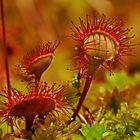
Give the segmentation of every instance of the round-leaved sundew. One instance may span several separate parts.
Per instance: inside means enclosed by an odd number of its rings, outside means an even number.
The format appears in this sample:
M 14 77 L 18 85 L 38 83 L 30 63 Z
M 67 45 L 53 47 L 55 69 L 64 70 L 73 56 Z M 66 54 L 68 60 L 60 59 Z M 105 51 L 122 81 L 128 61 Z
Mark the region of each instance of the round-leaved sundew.
M 12 122 L 17 119 L 23 117 L 25 121 L 26 126 L 26 130 L 31 130 L 31 128 L 33 124 L 33 122 L 36 116 L 43 115 L 47 115 L 51 114 L 52 115 L 56 115 L 56 117 L 59 117 L 58 113 L 59 114 L 63 112 L 65 115 L 69 115 L 67 111 L 68 103 L 68 101 L 66 97 L 66 91 L 68 87 L 68 85 L 64 86 L 58 85 L 57 86 L 55 82 L 52 86 L 47 86 L 49 85 L 45 82 L 39 84 L 39 89 L 37 93 L 35 92 L 34 88 L 30 89 L 27 93 L 23 93 L 14 89 L 11 89 L 11 93 L 12 93 L 11 97 L 8 96 L 6 91 L 3 91 L 0 95 L 2 98 L 0 101 L 1 106 L 0 107 L 0 118 L 3 118 L 4 123 L 5 121 L 10 125 L 15 124 L 10 122 Z
M 43 44 L 43 46 L 37 48 L 31 51 L 32 52 L 24 56 L 22 61 L 21 62 L 21 66 L 19 66 L 23 69 L 22 70 L 30 74 L 34 74 L 36 78 L 37 79 L 39 80 L 42 74 L 49 66 L 50 65 L 54 55 L 54 52 L 60 43 L 61 42 L 55 41 L 55 43 L 49 42 L 45 44 Z
M 82 105 L 87 93 L 93 78 L 93 76 L 98 68 L 100 67 L 98 66 L 102 66 L 110 70 L 111 68 L 111 64 L 116 62 L 123 66 L 127 65 L 126 64 L 122 58 L 122 57 L 127 56 L 133 56 L 132 51 L 134 48 L 132 47 L 139 44 L 131 44 L 130 42 L 132 38 L 136 35 L 129 36 L 129 33 L 131 29 L 124 29 L 124 23 L 118 19 L 116 18 L 107 18 L 104 14 L 100 17 L 99 17 L 95 14 L 92 18 L 88 15 L 86 15 L 86 22 L 79 18 L 80 22 L 81 23 L 77 26 L 72 22 L 73 26 L 71 29 L 73 33 L 71 34 L 72 38 L 76 41 L 76 48 L 75 46 L 76 55 L 74 58 L 74 63 L 76 63 L 76 65 L 75 69 L 77 69 L 84 72 L 83 75 L 85 75 L 86 79 L 85 85 L 78 104 L 76 109 L 72 117 L 73 121 L 78 114 L 78 113 Z
M 72 21 L 74 28 L 71 28 L 73 33 L 71 35 L 76 42 L 76 48 L 75 46 L 76 53 L 76 57 L 79 64 L 78 68 L 86 67 L 87 69 L 91 64 L 95 65 L 93 66 L 98 68 L 100 64 L 105 66 L 105 62 L 107 64 L 106 67 L 110 68 L 109 64 L 113 62 L 117 62 L 122 65 L 126 65 L 122 59 L 123 56 L 129 56 L 134 55 L 131 53 L 133 48 L 131 47 L 135 45 L 136 44 L 131 44 L 130 41 L 135 36 L 129 36 L 128 33 L 129 33 L 131 29 L 124 29 L 123 27 L 124 23 L 116 18 L 110 19 L 112 18 L 106 18 L 105 14 L 98 18 L 95 14 L 92 19 L 89 15 L 86 15 L 86 23 L 80 18 L 79 17 L 80 22 L 80 26 L 76 26 Z

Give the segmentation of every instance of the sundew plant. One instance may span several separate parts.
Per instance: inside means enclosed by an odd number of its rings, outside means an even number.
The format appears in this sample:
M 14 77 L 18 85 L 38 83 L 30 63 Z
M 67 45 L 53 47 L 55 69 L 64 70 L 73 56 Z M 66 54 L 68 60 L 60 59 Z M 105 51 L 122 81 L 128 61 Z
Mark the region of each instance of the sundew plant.
M 132 60 L 135 56 L 134 50 L 138 48 L 139 44 L 135 40 L 135 35 L 133 34 L 132 27 L 127 28 L 124 20 L 116 16 L 112 17 L 104 13 L 100 13 L 99 8 L 85 11 L 85 14 L 76 17 L 69 20 L 69 32 L 62 20 L 67 23 L 64 18 L 69 17 L 70 10 L 64 8 L 65 2 L 58 2 L 54 1 L 49 3 L 41 1 L 40 3 L 34 0 L 29 0 L 31 2 L 15 0 L 11 7 L 6 1 L 0 0 L 0 47 L 1 51 L 0 56 L 1 69 L 0 80 L 1 85 L 0 96 L 0 139 L 5 140 L 16 140 L 20 139 L 35 140 L 124 140 L 140 140 L 140 77 L 138 64 L 135 66 L 129 66 L 128 57 Z M 59 17 L 54 20 L 54 13 L 47 18 L 43 18 L 44 10 L 50 6 L 50 3 L 56 5 Z M 67 65 L 66 71 L 62 68 L 66 60 L 62 57 L 57 57 L 57 54 L 67 56 Z M 19 19 L 17 23 L 13 24 L 15 17 Z M 60 65 L 62 74 L 57 74 L 61 72 L 57 66 Z M 53 64 L 57 58 L 57 65 L 53 65 Z M 12 28 L 9 24 L 18 26 Z M 74 7 L 74 3 L 70 2 L 69 4 Z M 64 82 L 57 82 L 62 78 Z M 18 8 L 20 16 L 16 13 Z M 101 5 L 107 0 L 102 0 Z M 77 1 L 78 4 L 85 4 Z M 69 55 L 65 54 L 66 49 Z M 93 3 L 89 0 L 89 5 Z M 18 54 L 21 58 L 16 58 Z M 60 29 L 56 26 L 61 25 Z M 98 7 L 99 5 L 93 1 Z M 66 35 L 62 34 L 66 31 Z M 57 51 L 61 47 L 61 51 Z M 48 8 L 48 14 L 50 12 Z M 51 71 L 51 73 L 46 72 Z

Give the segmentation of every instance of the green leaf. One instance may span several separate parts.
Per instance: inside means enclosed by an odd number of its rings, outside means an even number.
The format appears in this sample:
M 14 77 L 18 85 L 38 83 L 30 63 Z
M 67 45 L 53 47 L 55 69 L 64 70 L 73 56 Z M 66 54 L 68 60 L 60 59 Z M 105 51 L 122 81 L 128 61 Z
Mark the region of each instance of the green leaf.
M 133 137 L 133 140 L 140 140 L 140 138 L 138 137 Z
M 140 138 L 140 132 L 134 131 L 133 132 L 133 133 L 135 136 Z
M 100 124 L 92 124 L 91 126 L 87 125 L 84 124 L 82 128 L 80 130 L 85 138 L 87 140 L 93 140 L 94 137 L 96 140 L 101 140 L 104 133 L 105 133 L 105 129 L 104 125 Z
M 104 132 L 105 134 L 105 129 L 104 125 L 100 124 L 93 124 L 91 127 L 91 131 L 93 138 L 97 139 L 101 139 L 103 134 Z
M 113 140 L 114 136 L 115 138 L 115 133 L 111 131 L 107 132 L 106 131 L 103 135 L 103 136 L 105 139 L 106 140 Z
M 85 138 L 87 139 L 85 140 L 90 140 L 91 139 L 92 140 L 92 136 L 90 130 L 91 132 L 91 127 L 89 125 L 83 124 L 83 126 L 80 130 Z
M 73 140 L 84 140 L 84 137 L 80 135 L 76 134 L 75 134 L 72 139 Z

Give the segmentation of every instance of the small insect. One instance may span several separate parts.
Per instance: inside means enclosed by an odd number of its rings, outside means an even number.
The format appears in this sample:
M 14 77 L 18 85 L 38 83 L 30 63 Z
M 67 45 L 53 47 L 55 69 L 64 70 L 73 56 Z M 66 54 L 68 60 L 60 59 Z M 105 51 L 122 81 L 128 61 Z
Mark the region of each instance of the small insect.
M 81 78 L 84 78 L 85 77 L 87 73 L 86 74 L 86 69 L 85 68 L 81 68 L 78 73 L 76 73 L 73 75 L 72 82 L 73 87 L 78 88 L 80 88 L 81 82 Z
M 78 78 L 78 74 L 74 74 L 72 79 L 72 83 L 73 87 L 77 88 L 80 87 L 80 82 Z
M 74 74 L 72 79 L 72 83 L 73 87 L 78 88 L 80 87 L 80 82 L 81 76 L 80 71 L 78 74 Z

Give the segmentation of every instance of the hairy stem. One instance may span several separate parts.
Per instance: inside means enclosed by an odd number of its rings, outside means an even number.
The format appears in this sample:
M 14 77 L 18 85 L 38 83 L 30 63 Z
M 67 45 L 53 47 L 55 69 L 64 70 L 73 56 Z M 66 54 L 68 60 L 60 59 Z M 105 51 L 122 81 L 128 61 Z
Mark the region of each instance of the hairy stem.
M 81 108 L 86 96 L 91 84 L 93 76 L 93 72 L 92 74 L 88 75 L 85 83 L 84 88 L 79 101 L 75 111 L 74 112 L 73 116 L 72 117 L 72 121 L 75 120 L 75 119 L 79 112 Z
M 4 5 L 3 7 L 4 3 L 3 5 L 3 0 L 0 0 L 0 6 L 1 18 L 2 30 L 3 44 L 4 51 L 4 55 L 5 59 L 4 57 L 5 62 L 5 66 L 6 76 L 7 85 L 8 91 L 8 96 L 10 97 L 11 96 L 10 83 L 9 69 L 8 60 L 8 52 L 6 44 L 6 36 L 5 25 L 5 21 L 4 16 L 5 18 L 4 13 L 4 7 L 3 9 Z
M 82 106 L 87 94 L 91 84 L 93 77 L 93 76 L 98 68 L 99 68 L 100 64 L 102 64 L 103 61 L 99 59 L 100 60 L 95 60 L 91 58 L 90 60 L 89 58 L 89 62 L 90 62 L 88 66 L 88 69 L 86 81 L 84 87 L 80 98 L 77 106 L 75 111 L 74 112 L 73 117 L 72 115 L 71 121 L 74 121 L 80 110 Z
M 35 79 L 35 94 L 38 94 L 39 84 L 41 76 L 36 76 Z

